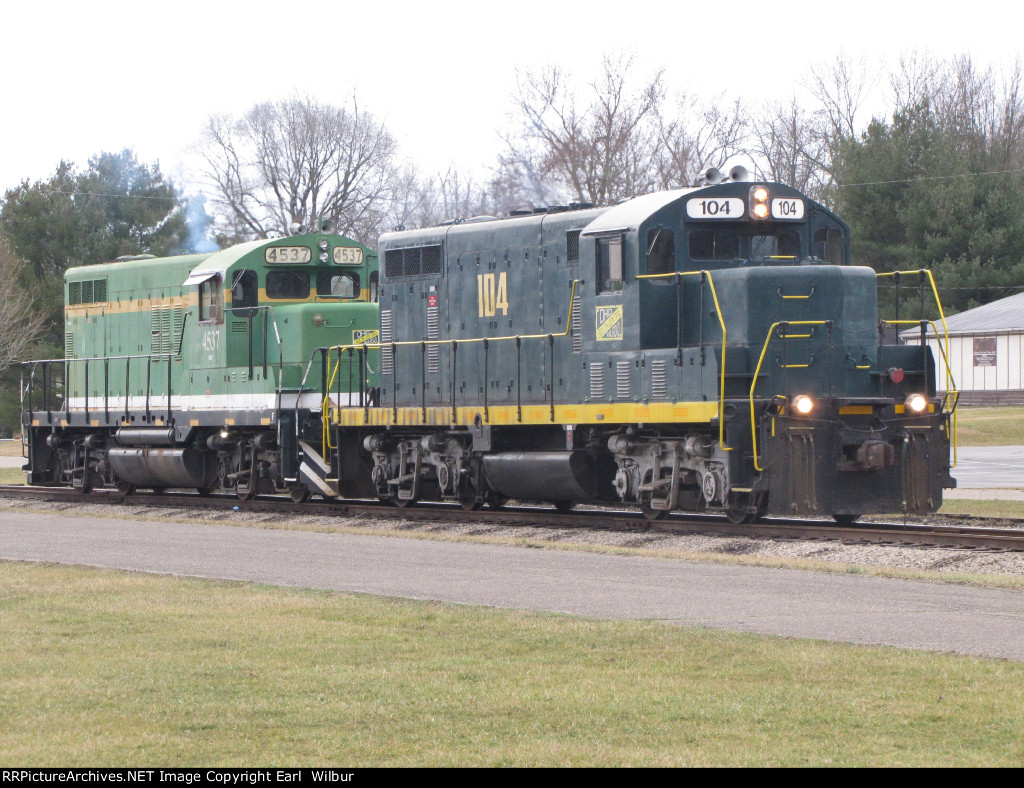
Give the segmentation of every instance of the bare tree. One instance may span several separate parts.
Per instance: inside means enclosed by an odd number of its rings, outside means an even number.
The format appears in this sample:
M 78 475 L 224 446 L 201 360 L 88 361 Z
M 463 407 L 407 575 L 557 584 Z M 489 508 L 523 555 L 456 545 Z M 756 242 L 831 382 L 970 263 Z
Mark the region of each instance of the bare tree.
M 400 178 L 395 161 L 396 143 L 384 126 L 360 108 L 355 96 L 345 108 L 321 103 L 307 97 L 257 104 L 239 119 L 226 115 L 211 116 L 199 147 L 206 163 L 204 172 L 215 192 L 211 203 L 218 210 L 221 228 L 233 240 L 287 233 L 294 222 L 311 228 L 326 220 L 332 222 L 339 232 L 372 243 L 386 215 Z
M 747 134 L 747 122 L 739 101 L 727 102 L 723 94 L 702 102 L 686 94 L 680 94 L 671 104 L 663 103 L 657 111 L 657 144 L 652 152 L 656 188 L 671 189 L 696 183 L 704 171 L 710 166 L 723 167 L 728 159 L 742 152 Z
M 560 68 L 550 67 L 540 70 L 519 72 L 514 107 L 521 128 L 505 138 L 506 151 L 500 156 L 496 184 L 508 192 L 516 191 L 531 202 L 582 200 L 602 205 L 650 190 L 650 171 L 646 164 L 655 138 L 651 122 L 663 95 L 661 71 L 634 90 L 629 81 L 633 57 L 605 57 L 600 78 L 588 84 L 588 98 L 581 97 Z
M 0 241 L 0 335 L 4 338 L 0 346 L 0 375 L 27 355 L 33 344 L 41 338 L 46 329 L 46 312 L 35 305 L 32 298 L 19 284 L 19 274 L 24 266 L 14 256 L 4 241 Z
M 420 179 L 414 167 L 408 166 L 401 176 L 402 184 L 393 206 L 393 211 L 388 226 L 421 227 L 462 220 L 477 216 L 496 213 L 489 191 L 475 183 L 474 178 L 463 175 L 452 166 L 444 173 Z
M 813 69 L 809 89 L 813 97 L 818 101 L 821 132 L 828 144 L 839 140 L 855 138 L 860 128 L 860 115 L 871 79 L 865 60 L 854 62 L 841 52 L 831 64 L 823 64 Z
M 824 164 L 829 160 L 825 137 L 815 116 L 799 104 L 794 96 L 788 103 L 775 103 L 767 106 L 751 124 L 751 142 L 749 153 L 766 179 L 787 184 L 814 197 L 820 196 L 827 184 L 827 175 Z

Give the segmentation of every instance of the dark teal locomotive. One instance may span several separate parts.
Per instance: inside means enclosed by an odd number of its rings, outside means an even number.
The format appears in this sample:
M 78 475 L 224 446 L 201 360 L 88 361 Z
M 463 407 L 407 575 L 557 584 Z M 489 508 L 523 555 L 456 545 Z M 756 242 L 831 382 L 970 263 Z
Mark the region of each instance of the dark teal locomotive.
M 362 349 L 379 338 L 376 253 L 350 239 L 325 232 L 247 243 L 211 254 L 158 258 L 143 256 L 71 269 L 65 275 L 65 358 L 24 364 L 22 387 L 29 484 L 71 485 L 82 490 L 115 485 L 128 492 L 137 487 L 235 491 L 244 499 L 262 492 L 291 492 L 298 500 L 309 495 L 298 464 L 302 445 L 324 452 L 324 407 L 369 403 L 375 389 L 376 351 Z M 329 375 L 326 346 L 343 343 L 358 349 L 359 376 Z
M 829 210 L 789 187 L 770 183 L 726 182 L 717 185 L 645 195 L 608 208 L 570 206 L 498 219 L 488 218 L 384 235 L 380 242 L 381 359 L 379 406 L 332 409 L 331 424 L 339 443 L 355 433 L 372 457 L 372 482 L 378 497 L 404 505 L 423 498 L 458 501 L 469 508 L 510 498 L 550 501 L 565 509 L 577 502 L 609 501 L 640 505 L 650 518 L 672 511 L 721 511 L 741 522 L 763 514 L 822 515 L 851 520 L 863 513 L 934 512 L 950 479 L 951 399 L 936 398 L 935 364 L 928 348 L 881 345 L 876 275 L 870 268 L 851 266 L 848 227 Z M 350 347 L 331 351 L 343 359 Z

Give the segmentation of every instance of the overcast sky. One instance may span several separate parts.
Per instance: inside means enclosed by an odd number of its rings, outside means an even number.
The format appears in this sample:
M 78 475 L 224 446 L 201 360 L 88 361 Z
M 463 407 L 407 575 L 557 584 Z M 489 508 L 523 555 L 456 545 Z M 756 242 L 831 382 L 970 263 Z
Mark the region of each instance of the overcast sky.
M 710 96 L 722 92 L 751 101 L 792 95 L 813 65 L 834 59 L 838 51 L 876 63 L 915 48 L 940 56 L 970 52 L 978 63 L 1009 67 L 1018 56 L 1019 21 L 1007 17 L 1014 5 L 979 0 L 969 3 L 864 0 L 858 3 L 722 0 L 718 2 L 623 0 L 616 2 L 502 2 L 378 3 L 179 0 L 169 3 L 58 0 L 47 3 L 19 3 L 0 11 L 5 71 L 2 84 L 6 109 L 0 132 L 0 194 L 23 180 L 49 178 L 62 158 L 84 165 L 91 154 L 132 148 L 143 163 L 159 160 L 162 170 L 182 183 L 189 179 L 187 152 L 211 112 L 241 113 L 255 103 L 299 93 L 342 105 L 355 89 L 362 106 L 381 118 L 399 141 L 401 152 L 429 171 L 454 166 L 469 173 L 491 163 L 500 145 L 495 131 L 505 125 L 517 68 L 559 64 L 584 81 L 598 74 L 602 54 L 615 51 L 635 52 L 642 75 L 663 66 L 668 86 Z

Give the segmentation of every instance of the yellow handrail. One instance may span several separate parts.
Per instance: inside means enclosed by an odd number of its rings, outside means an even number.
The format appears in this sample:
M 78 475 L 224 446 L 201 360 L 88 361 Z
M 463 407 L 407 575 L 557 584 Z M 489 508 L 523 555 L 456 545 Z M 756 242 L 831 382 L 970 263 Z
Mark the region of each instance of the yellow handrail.
M 921 322 L 925 322 L 930 326 L 936 337 L 938 347 L 942 356 L 946 372 L 947 396 L 944 400 L 942 407 L 949 401 L 949 394 L 953 395 L 949 411 L 952 431 L 953 461 L 951 468 L 957 467 L 958 461 L 958 418 L 956 407 L 959 395 L 955 382 L 951 374 L 949 360 L 946 350 L 938 339 L 938 332 L 936 324 L 932 321 L 908 320 L 885 320 L 884 323 L 891 325 L 898 325 L 902 324 L 920 326 Z M 948 331 L 946 338 L 948 343 Z
M 652 279 L 672 277 L 679 278 L 686 276 L 706 276 L 708 281 L 720 326 L 722 333 L 722 346 L 720 380 L 719 415 L 719 446 L 724 451 L 732 451 L 732 447 L 726 446 L 724 439 L 724 412 L 727 330 L 718 299 L 716 290 L 711 272 L 707 270 L 676 273 L 638 275 L 636 279 Z
M 565 330 L 559 333 L 552 333 L 495 337 L 479 337 L 463 339 L 447 339 L 366 343 L 332 346 L 328 348 L 328 385 L 322 401 L 322 412 L 326 413 L 329 405 L 329 393 L 334 377 L 340 367 L 342 352 L 350 349 L 381 350 L 390 349 L 401 346 L 431 346 L 454 345 L 529 339 L 542 339 L 568 336 L 571 332 L 576 290 L 580 280 L 573 280 L 570 294 L 569 307 Z M 334 373 L 330 373 L 330 363 L 331 351 L 338 351 L 338 361 Z M 323 425 L 325 445 L 329 437 L 326 417 Z
M 829 321 L 818 320 L 816 321 L 780 321 L 773 323 L 768 332 L 753 377 L 749 394 L 752 435 L 752 444 L 754 467 L 759 472 L 764 470 L 760 465 L 758 457 L 756 420 L 754 400 L 754 395 L 760 371 L 762 365 L 772 338 L 777 328 L 781 325 L 827 325 Z
M 927 275 L 935 302 L 939 311 L 940 319 L 943 325 L 943 335 L 945 344 L 944 357 L 948 357 L 950 340 L 945 315 L 933 276 L 931 271 L 927 269 L 919 269 L 911 271 L 900 271 L 876 273 L 876 278 L 907 275 Z M 946 368 L 947 385 L 952 381 L 948 364 Z M 909 322 L 919 324 L 921 321 L 884 321 L 893 324 Z M 936 341 L 940 340 L 938 332 L 932 324 L 935 331 Z

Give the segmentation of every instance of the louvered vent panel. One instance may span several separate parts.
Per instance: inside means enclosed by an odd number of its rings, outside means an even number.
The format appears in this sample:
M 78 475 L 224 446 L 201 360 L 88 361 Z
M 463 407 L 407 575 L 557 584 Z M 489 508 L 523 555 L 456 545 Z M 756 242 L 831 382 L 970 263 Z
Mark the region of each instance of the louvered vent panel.
M 631 382 L 630 373 L 633 362 L 625 361 L 619 361 L 616 367 L 616 395 L 621 400 L 627 400 L 631 398 Z
M 394 375 L 394 357 L 392 349 L 385 344 L 394 341 L 393 334 L 393 315 L 392 310 L 382 310 L 380 318 L 381 322 L 381 343 L 385 345 L 381 350 L 381 375 Z
M 667 380 L 667 366 L 665 360 L 656 360 L 651 362 L 651 395 L 653 399 L 668 399 Z
M 71 282 L 69 285 L 69 294 L 68 299 L 69 305 L 76 305 L 82 303 L 81 282 Z
M 439 337 L 439 307 L 428 307 L 427 312 L 427 340 L 437 340 Z M 435 343 L 427 346 L 426 354 L 427 358 L 427 373 L 439 373 L 439 356 L 440 348 Z
M 595 364 L 590 367 L 590 392 L 591 398 L 604 398 L 604 367 L 599 364 Z
M 65 334 L 65 358 L 75 358 L 74 347 L 74 333 L 68 329 Z
M 171 309 L 171 346 L 169 352 L 180 353 L 182 342 L 181 338 L 183 329 L 184 313 L 181 303 L 174 305 Z
M 94 300 L 97 302 L 103 302 L 107 300 L 107 282 L 104 278 L 103 280 L 94 280 Z
M 90 281 L 83 281 L 81 284 L 81 291 L 82 303 L 93 303 L 94 301 L 93 293 L 94 287 L 94 283 L 91 279 Z
M 581 352 L 582 320 L 582 311 L 580 294 L 575 294 L 572 300 L 572 313 L 571 324 L 572 344 L 574 352 Z

